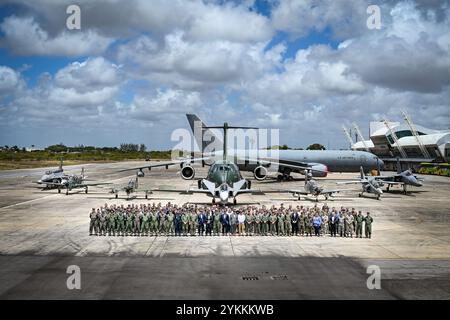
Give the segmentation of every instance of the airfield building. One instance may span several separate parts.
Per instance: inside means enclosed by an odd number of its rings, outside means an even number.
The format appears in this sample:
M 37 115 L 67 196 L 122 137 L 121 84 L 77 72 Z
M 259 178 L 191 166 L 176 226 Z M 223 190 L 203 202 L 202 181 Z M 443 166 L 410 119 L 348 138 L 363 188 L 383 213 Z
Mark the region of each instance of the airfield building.
M 415 167 L 422 162 L 450 162 L 450 130 L 434 130 L 418 125 L 413 125 L 406 119 L 405 123 L 398 122 L 378 121 L 370 122 L 369 140 L 362 140 L 352 144 L 352 150 L 367 150 L 375 154 L 388 165 L 396 162 L 396 158 L 401 158 L 403 163 L 408 163 L 410 167 Z

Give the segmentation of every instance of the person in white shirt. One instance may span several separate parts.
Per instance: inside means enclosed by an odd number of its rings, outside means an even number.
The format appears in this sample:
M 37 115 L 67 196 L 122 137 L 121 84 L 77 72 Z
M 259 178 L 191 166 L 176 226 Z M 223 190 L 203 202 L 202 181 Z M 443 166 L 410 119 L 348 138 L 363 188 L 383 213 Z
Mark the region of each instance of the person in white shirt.
M 244 213 L 241 211 L 239 211 L 238 218 L 238 229 L 239 235 L 244 235 L 245 229 L 245 221 L 246 217 Z

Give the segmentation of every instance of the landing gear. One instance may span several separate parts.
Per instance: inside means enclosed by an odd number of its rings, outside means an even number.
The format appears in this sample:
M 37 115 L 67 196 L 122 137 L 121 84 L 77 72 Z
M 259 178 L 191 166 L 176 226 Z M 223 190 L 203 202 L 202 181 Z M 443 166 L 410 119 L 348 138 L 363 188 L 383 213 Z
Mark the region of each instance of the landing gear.
M 148 199 L 148 192 L 146 190 L 145 195 L 145 199 Z
M 118 193 L 115 194 L 115 199 L 118 199 Z
M 280 174 L 277 176 L 277 180 L 280 181 L 292 181 L 293 179 L 293 177 L 289 174 Z
M 235 197 L 233 200 L 233 204 L 236 205 L 237 203 L 237 201 Z
M 69 193 L 69 188 L 67 188 L 66 191 L 66 195 L 70 194 Z
M 59 187 L 58 189 L 58 193 L 61 193 L 61 189 Z
M 388 193 L 390 189 L 390 185 L 388 185 L 386 191 L 388 191 Z
M 380 194 L 377 195 L 377 200 L 380 200 Z
M 214 197 L 212 200 L 212 204 L 215 204 L 216 202 Z
M 407 193 L 407 186 L 405 183 L 403 186 L 403 194 L 406 195 Z
M 328 200 L 328 195 L 325 195 L 325 200 Z
M 359 197 L 363 197 L 361 196 L 364 194 L 360 193 L 358 195 Z
M 88 187 L 85 188 L 85 193 L 88 194 Z

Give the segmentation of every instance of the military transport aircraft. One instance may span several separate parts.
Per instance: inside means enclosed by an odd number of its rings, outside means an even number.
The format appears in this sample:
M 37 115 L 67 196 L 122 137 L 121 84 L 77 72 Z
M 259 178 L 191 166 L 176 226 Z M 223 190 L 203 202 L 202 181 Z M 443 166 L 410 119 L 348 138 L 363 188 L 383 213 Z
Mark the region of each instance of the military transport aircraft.
M 118 199 L 120 190 L 121 191 L 125 191 L 125 192 L 127 196 L 127 200 L 129 200 L 131 194 L 141 191 L 145 193 L 145 199 L 148 199 L 148 195 L 152 193 L 151 189 L 149 187 L 148 189 L 139 187 L 138 174 L 134 179 L 130 179 L 128 183 L 125 186 L 117 188 L 111 188 L 111 189 L 110 193 L 114 194 L 116 199 Z
M 384 165 L 382 161 L 376 156 L 368 152 L 348 150 L 278 150 L 275 157 L 270 155 L 268 150 L 258 149 L 257 152 L 263 154 L 263 156 L 259 156 L 258 161 L 251 164 L 246 162 L 238 163 L 239 169 L 243 171 L 252 171 L 256 180 L 264 180 L 267 176 L 269 168 L 275 168 L 279 174 L 277 175 L 278 180 L 292 180 L 291 172 L 305 174 L 307 169 L 311 169 L 312 177 L 326 177 L 328 172 L 358 172 L 359 168 L 362 166 L 366 172 Z M 207 155 L 206 150 L 212 146 L 220 148 L 222 144 L 221 138 L 217 137 L 195 114 L 186 114 L 189 123 L 196 142 L 203 155 Z M 246 158 L 247 150 L 241 150 L 226 150 L 230 157 Z M 220 155 L 222 151 L 216 151 L 215 154 Z M 266 163 L 262 165 L 262 160 L 266 160 Z
M 88 191 L 88 187 L 91 186 L 107 185 L 112 183 L 86 183 L 85 181 L 84 168 L 81 169 L 81 174 L 79 175 L 69 175 L 62 178 L 60 182 L 46 182 L 51 186 L 55 187 L 58 189 L 58 193 L 61 193 L 61 189 L 65 189 L 66 191 L 66 195 L 68 195 L 71 190 L 74 189 L 79 189 L 84 188 L 87 195 Z
M 382 180 L 387 186 L 386 191 L 389 191 L 391 185 L 399 185 L 403 187 L 403 193 L 407 195 L 407 186 L 421 187 L 423 184 L 420 178 L 412 174 L 412 171 L 410 170 L 401 171 L 401 166 L 399 158 L 397 158 L 397 174 L 384 176 L 380 175 L 380 173 L 374 178 L 377 180 Z
M 171 190 L 155 189 L 154 191 L 189 192 L 190 193 L 203 193 L 213 198 L 212 202 L 215 203 L 217 198 L 221 204 L 227 204 L 229 199 L 233 199 L 233 204 L 237 203 L 236 197 L 240 194 L 245 193 L 262 193 L 259 191 L 251 189 L 251 182 L 243 178 L 240 173 L 238 166 L 234 162 L 227 159 L 227 153 L 224 151 L 222 160 L 216 160 L 209 157 L 186 159 L 179 159 L 172 161 L 154 164 L 130 169 L 120 170 L 120 172 L 134 170 L 138 170 L 137 173 L 140 177 L 144 175 L 143 169 L 151 169 L 155 167 L 167 167 L 173 165 L 179 164 L 181 168 L 181 177 L 186 180 L 190 180 L 194 178 L 195 174 L 195 170 L 190 164 L 199 161 L 212 160 L 214 161 L 210 167 L 206 178 L 198 180 L 198 188 L 183 190 Z M 226 137 L 228 129 L 233 128 L 239 128 L 250 129 L 246 127 L 234 127 L 230 126 L 226 123 L 222 126 L 208 128 L 219 128 L 224 130 L 224 137 Z M 224 150 L 226 150 L 226 139 L 224 139 Z
M 317 181 L 313 179 L 310 170 L 307 170 L 307 174 L 305 176 L 305 182 L 303 190 L 294 190 L 296 189 L 287 190 L 287 192 L 292 193 L 293 196 L 300 200 L 301 196 L 302 195 L 306 196 L 311 195 L 315 197 L 316 202 L 318 202 L 318 197 L 322 194 L 325 198 L 325 200 L 328 200 L 328 197 L 333 197 L 334 194 L 339 192 L 348 191 L 343 189 L 333 189 L 329 190 L 325 189 L 317 183 Z

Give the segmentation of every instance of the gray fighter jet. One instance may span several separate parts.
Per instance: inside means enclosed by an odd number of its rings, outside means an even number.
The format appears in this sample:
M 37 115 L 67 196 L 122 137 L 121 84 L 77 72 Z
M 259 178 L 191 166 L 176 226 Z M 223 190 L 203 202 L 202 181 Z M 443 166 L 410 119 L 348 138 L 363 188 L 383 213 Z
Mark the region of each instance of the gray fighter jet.
M 127 185 L 117 188 L 111 188 L 111 189 L 110 193 L 114 194 L 116 199 L 118 199 L 120 190 L 121 191 L 125 191 L 128 201 L 131 197 L 130 196 L 134 193 L 140 192 L 144 192 L 145 194 L 145 199 L 148 199 L 148 195 L 153 193 L 152 192 L 150 188 L 141 188 L 139 187 L 138 174 L 134 179 L 130 179 Z
M 374 178 L 377 180 L 382 180 L 387 186 L 386 191 L 389 191 L 391 186 L 398 185 L 402 186 L 404 194 L 407 194 L 407 187 L 410 186 L 421 187 L 423 184 L 420 178 L 414 175 L 410 169 L 401 172 L 401 166 L 399 158 L 397 158 L 397 174 L 391 175 L 383 176 L 379 174 Z
M 380 179 L 377 179 L 377 176 L 367 176 L 364 172 L 364 171 L 363 167 L 360 167 L 360 179 L 358 180 L 350 180 L 341 182 L 337 182 L 337 184 L 361 184 L 362 190 L 361 194 L 360 192 L 358 197 L 362 197 L 364 193 L 369 193 L 373 194 L 378 198 L 376 199 L 380 200 L 380 198 L 383 193 L 382 188 L 384 184 L 384 181 Z
M 303 190 L 299 190 L 293 189 L 287 191 L 299 200 L 300 200 L 302 195 L 306 196 L 311 195 L 315 197 L 316 202 L 318 202 L 318 196 L 323 195 L 327 201 L 329 197 L 333 197 L 335 193 L 338 193 L 347 190 L 339 189 L 334 189 L 328 190 L 319 185 L 317 181 L 313 179 L 309 169 L 305 177 L 305 182 Z
M 66 190 L 66 194 L 67 196 L 72 189 L 77 189 L 84 188 L 87 195 L 88 191 L 88 187 L 91 186 L 107 185 L 112 183 L 86 183 L 85 181 L 84 168 L 82 168 L 81 173 L 80 175 L 69 175 L 63 178 L 62 178 L 60 182 L 52 183 L 54 182 L 48 182 L 46 183 L 58 189 L 58 193 L 61 193 L 61 190 L 64 189 Z
M 61 158 L 59 167 L 57 169 L 51 170 L 46 171 L 44 174 L 36 183 L 44 186 L 49 189 L 53 187 L 54 187 L 53 183 L 59 183 L 64 179 L 68 178 L 68 175 L 64 174 L 63 165 L 63 158 Z
M 240 171 L 252 171 L 256 180 L 264 180 L 267 176 L 269 168 L 276 168 L 278 175 L 278 180 L 292 180 L 291 172 L 303 174 L 307 173 L 305 169 L 311 169 L 312 177 L 326 177 L 328 172 L 358 172 L 359 168 L 362 166 L 366 172 L 384 165 L 382 161 L 372 153 L 360 151 L 348 150 L 278 150 L 275 157 L 269 156 L 259 156 L 258 161 L 249 163 L 245 161 L 238 164 Z M 203 155 L 208 154 L 204 151 L 213 146 L 219 149 L 223 143 L 195 114 L 186 114 L 187 118 L 197 144 Z M 248 150 L 233 150 L 231 149 L 226 151 L 230 157 L 243 159 L 247 158 Z M 263 155 L 267 155 L 267 150 L 256 150 Z M 216 151 L 215 155 L 220 156 L 223 151 Z M 263 159 L 266 163 L 262 164 Z

